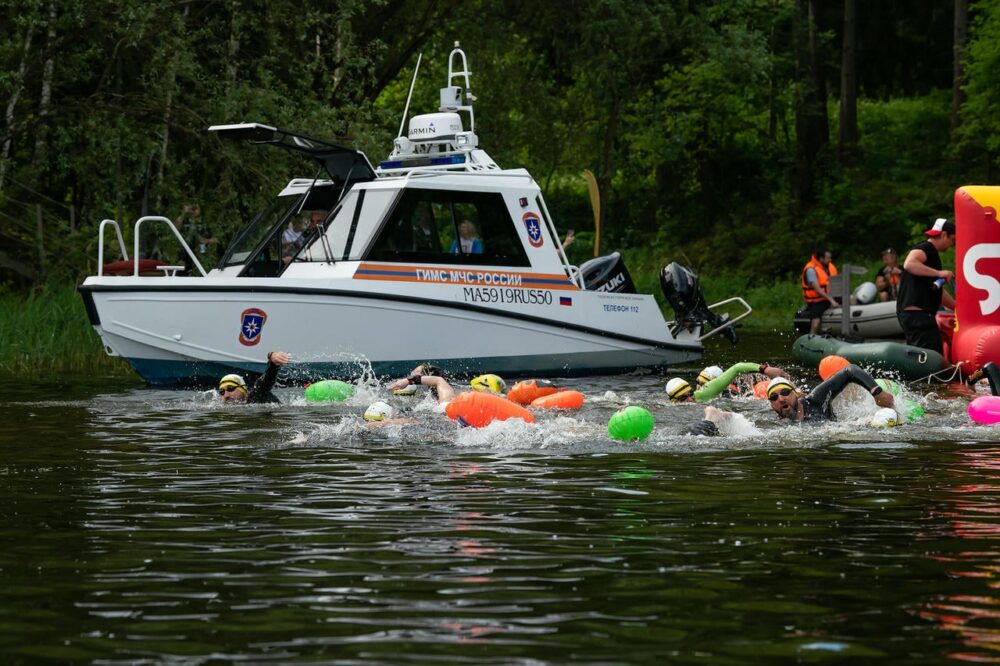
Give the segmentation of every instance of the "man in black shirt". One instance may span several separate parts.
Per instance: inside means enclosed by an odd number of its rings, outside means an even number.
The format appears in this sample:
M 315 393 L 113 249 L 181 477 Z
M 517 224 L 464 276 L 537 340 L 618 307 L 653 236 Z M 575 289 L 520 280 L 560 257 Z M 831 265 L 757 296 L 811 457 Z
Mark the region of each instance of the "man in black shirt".
M 940 254 L 955 245 L 955 224 L 940 217 L 926 233 L 928 239 L 912 248 L 905 259 L 896 302 L 898 319 L 905 335 L 907 344 L 943 353 L 943 344 L 935 316 L 942 303 L 949 308 L 954 308 L 954 297 L 943 288 L 943 284 L 953 278 L 953 272 L 942 269 Z

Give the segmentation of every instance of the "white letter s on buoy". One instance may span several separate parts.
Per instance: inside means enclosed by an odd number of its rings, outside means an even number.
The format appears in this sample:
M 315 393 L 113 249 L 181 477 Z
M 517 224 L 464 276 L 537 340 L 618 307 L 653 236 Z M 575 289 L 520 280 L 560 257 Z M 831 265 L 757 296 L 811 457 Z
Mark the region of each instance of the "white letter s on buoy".
M 1000 281 L 991 275 L 985 275 L 976 271 L 976 264 L 980 259 L 991 258 L 1000 258 L 1000 244 L 992 243 L 981 243 L 970 248 L 964 256 L 963 267 L 964 276 L 970 286 L 984 290 L 988 293 L 987 298 L 980 301 L 980 307 L 983 315 L 987 316 L 1000 309 Z

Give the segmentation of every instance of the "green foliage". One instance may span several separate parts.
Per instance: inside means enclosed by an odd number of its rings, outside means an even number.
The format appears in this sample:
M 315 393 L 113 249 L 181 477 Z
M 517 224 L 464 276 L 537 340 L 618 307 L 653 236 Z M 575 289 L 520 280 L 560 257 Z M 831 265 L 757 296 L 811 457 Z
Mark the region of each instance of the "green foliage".
M 5 292 L 0 294 L 0 337 L 4 342 L 0 347 L 0 376 L 37 377 L 52 373 L 86 372 L 99 375 L 114 374 L 128 374 L 131 370 L 122 360 L 110 358 L 99 352 L 101 342 L 89 322 L 81 299 L 74 286 L 63 283 L 44 287 L 27 295 Z
M 20 288 L 62 275 L 69 281 L 94 270 L 97 226 L 104 217 L 130 223 L 142 212 L 176 217 L 183 204 L 198 201 L 208 222 L 221 226 L 225 239 L 290 177 L 313 176 L 317 167 L 289 154 L 225 143 L 205 131 L 210 124 L 257 121 L 355 145 L 377 162 L 392 146 L 418 51 L 425 54 L 410 114 L 434 110 L 454 39 L 460 39 L 470 58 L 480 143 L 503 167 L 527 167 L 538 181 L 560 231 L 578 231 L 569 256 L 578 263 L 593 255 L 593 224 L 582 172 L 588 168 L 599 177 L 605 212 L 603 250 L 623 249 L 641 289 L 658 293 L 658 269 L 675 258 L 696 268 L 713 298 L 753 293 L 759 313 L 798 305 L 797 276 L 814 243 L 829 243 L 838 262 L 869 263 L 886 244 L 904 250 L 933 217 L 950 214 L 952 190 L 966 182 L 990 182 L 1000 153 L 1000 132 L 993 111 L 1000 102 L 1000 0 L 972 2 L 962 126 L 953 143 L 950 131 L 951 12 L 939 2 L 859 3 L 859 156 L 849 167 L 837 163 L 833 147 L 819 152 L 811 166 L 811 193 L 803 196 L 797 119 L 813 75 L 825 76 L 830 140 L 836 138 L 842 3 L 816 3 L 816 53 L 805 52 L 807 18 L 800 0 L 579 0 L 545 3 L 522 0 L 348 0 L 332 3 L 251 0 L 208 3 L 123 0 L 114 4 L 71 1 L 16 0 L 0 6 L 0 90 L 11 91 L 0 141 L 10 151 L 0 158 L 0 283 L 10 283 L 20 266 Z M 51 99 L 43 113 L 42 89 L 51 84 Z M 42 257 L 37 230 L 39 210 L 43 217 Z M 818 74 L 808 68 L 811 54 L 822 67 Z

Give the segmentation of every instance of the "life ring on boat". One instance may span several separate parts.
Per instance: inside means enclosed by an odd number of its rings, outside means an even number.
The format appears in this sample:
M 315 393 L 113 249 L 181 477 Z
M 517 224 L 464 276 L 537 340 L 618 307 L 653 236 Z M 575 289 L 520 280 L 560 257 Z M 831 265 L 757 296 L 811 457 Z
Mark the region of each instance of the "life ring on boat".
M 120 261 L 104 264 L 101 271 L 104 276 L 130 276 L 134 274 L 135 268 L 135 263 L 131 260 Z M 163 273 L 159 270 L 161 266 L 166 266 L 171 265 L 166 262 L 153 259 L 138 259 L 138 275 L 163 275 Z
M 537 420 L 528 410 L 504 397 L 490 393 L 478 392 L 466 392 L 458 395 L 449 402 L 445 409 L 446 415 L 453 420 L 461 418 L 464 423 L 477 428 L 485 427 L 495 420 L 504 421 L 510 419 L 521 419 L 528 423 L 533 423 Z
M 516 383 L 507 394 L 508 399 L 516 403 L 523 405 L 528 405 L 538 398 L 554 394 L 560 390 L 553 384 L 545 380 L 533 380 L 524 380 Z
M 654 427 L 654 420 L 652 414 L 643 407 L 632 405 L 618 411 L 610 417 L 608 424 L 608 432 L 611 437 L 620 441 L 627 442 L 644 439 L 651 433 Z
M 530 403 L 532 407 L 541 408 L 578 409 L 584 404 L 584 396 L 581 392 L 574 390 L 564 390 L 537 398 Z
M 975 423 L 990 425 L 1000 423 L 1000 396 L 991 396 L 982 396 L 975 399 L 970 403 L 967 410 L 970 417 Z

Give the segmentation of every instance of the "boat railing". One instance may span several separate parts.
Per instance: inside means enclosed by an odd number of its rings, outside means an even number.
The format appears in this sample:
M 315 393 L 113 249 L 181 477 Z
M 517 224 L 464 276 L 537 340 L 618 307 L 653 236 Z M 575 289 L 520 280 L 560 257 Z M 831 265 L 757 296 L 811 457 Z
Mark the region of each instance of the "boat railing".
M 174 224 L 168 218 L 160 216 L 145 216 L 137 220 L 134 226 L 133 271 L 133 276 L 139 277 L 139 264 L 138 260 L 140 244 L 140 229 L 144 222 L 161 222 L 166 224 L 178 241 L 181 247 L 187 254 L 203 277 L 208 275 L 192 250 L 186 242 Z M 178 267 L 164 267 L 167 268 L 174 268 L 174 276 Z
M 725 329 L 733 326 L 738 322 L 748 316 L 752 313 L 752 307 L 741 297 L 736 296 L 707 306 L 709 310 L 713 311 L 717 308 L 732 303 L 737 303 L 746 309 L 735 317 L 728 319 L 721 325 L 700 336 L 698 341 L 703 341 Z
M 585 289 L 585 285 L 582 274 L 577 266 L 572 265 L 569 260 L 564 248 L 558 240 L 558 236 L 545 202 L 544 198 L 539 192 L 538 200 L 542 215 L 544 221 L 551 237 L 556 246 L 558 255 L 568 276 L 581 290 Z
M 104 240 L 106 227 L 110 225 L 114 228 L 121 254 L 124 261 L 128 261 L 128 255 L 121 230 L 116 220 L 108 219 L 103 219 L 99 226 L 99 237 L 98 258 L 97 275 L 102 277 L 104 264 Z

